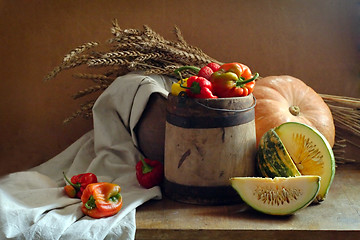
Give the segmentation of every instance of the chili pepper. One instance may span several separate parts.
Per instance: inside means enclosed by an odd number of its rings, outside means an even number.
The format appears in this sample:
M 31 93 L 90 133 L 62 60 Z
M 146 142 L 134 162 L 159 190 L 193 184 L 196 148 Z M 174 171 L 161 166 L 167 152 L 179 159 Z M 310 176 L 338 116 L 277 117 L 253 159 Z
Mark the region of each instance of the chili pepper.
M 212 82 L 214 94 L 215 94 L 219 97 L 237 97 L 246 96 L 253 92 L 256 78 L 260 75 L 257 73 L 253 76 L 250 70 L 246 65 L 239 63 L 227 63 L 222 65 L 218 71 L 214 72 L 211 76 L 210 81 Z
M 180 72 L 188 69 L 196 73 L 198 77 L 203 77 L 209 80 L 212 74 L 220 69 L 220 65 L 216 63 L 212 62 L 201 68 L 201 69 L 195 66 L 184 66 L 179 68 L 175 70 L 175 74 L 177 74 L 181 75 Z
M 164 170 L 163 166 L 161 162 L 155 160 L 151 160 L 147 158 L 142 158 L 136 165 L 136 176 L 139 183 L 139 184 L 145 188 L 149 189 L 150 188 L 158 185 L 162 182 L 164 174 Z
M 202 77 L 195 76 L 191 76 L 189 79 L 188 77 L 186 91 L 189 96 L 189 97 L 198 98 L 217 98 L 217 96 L 214 96 L 212 90 L 213 89 L 212 84 L 210 81 Z
M 99 218 L 106 217 L 114 215 L 119 212 L 122 206 L 122 197 L 120 193 L 121 189 L 119 185 L 111 183 L 105 182 L 101 182 L 97 183 L 92 183 L 87 186 L 84 191 L 81 198 L 82 204 L 81 210 L 84 214 L 94 218 Z
M 74 198 L 76 195 L 76 189 L 71 185 L 66 185 L 64 188 L 64 190 L 67 196 L 71 197 L 69 198 Z
M 70 181 L 66 176 L 64 172 L 63 173 L 64 177 L 66 181 L 67 182 L 75 189 L 76 193 L 76 197 L 81 198 L 81 196 L 84 190 L 88 184 L 97 182 L 97 178 L 95 174 L 91 173 L 85 173 L 73 176 Z M 69 187 L 66 186 L 64 187 L 65 191 L 69 197 L 72 197 L 72 192 L 70 195 L 68 194 L 69 190 Z
M 188 78 L 184 79 L 182 79 L 177 82 L 178 83 L 173 83 L 171 89 L 171 94 L 175 96 L 178 96 L 180 92 L 184 91 L 186 90 L 182 87 L 187 87 L 187 80 Z

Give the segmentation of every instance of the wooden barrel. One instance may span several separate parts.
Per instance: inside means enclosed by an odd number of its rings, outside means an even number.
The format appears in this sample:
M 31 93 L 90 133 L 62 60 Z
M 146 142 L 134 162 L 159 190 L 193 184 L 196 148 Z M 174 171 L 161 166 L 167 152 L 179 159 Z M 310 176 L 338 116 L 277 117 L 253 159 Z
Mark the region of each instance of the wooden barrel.
M 255 115 L 254 108 L 256 101 L 252 94 L 245 97 L 210 99 L 194 99 L 183 96 L 174 96 L 169 93 L 166 109 L 165 144 L 164 157 L 165 179 L 163 187 L 165 195 L 174 200 L 182 202 L 206 205 L 214 205 L 236 203 L 242 201 L 229 183 L 229 178 L 236 176 L 254 176 L 255 172 L 256 139 L 255 126 Z

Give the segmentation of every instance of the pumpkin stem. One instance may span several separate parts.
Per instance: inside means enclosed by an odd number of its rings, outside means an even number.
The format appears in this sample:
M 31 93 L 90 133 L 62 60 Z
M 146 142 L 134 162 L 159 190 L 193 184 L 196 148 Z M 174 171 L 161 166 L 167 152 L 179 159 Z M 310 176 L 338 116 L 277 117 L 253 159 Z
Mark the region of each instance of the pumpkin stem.
M 300 108 L 298 106 L 294 105 L 293 105 L 289 107 L 289 110 L 292 115 L 297 116 L 300 114 Z

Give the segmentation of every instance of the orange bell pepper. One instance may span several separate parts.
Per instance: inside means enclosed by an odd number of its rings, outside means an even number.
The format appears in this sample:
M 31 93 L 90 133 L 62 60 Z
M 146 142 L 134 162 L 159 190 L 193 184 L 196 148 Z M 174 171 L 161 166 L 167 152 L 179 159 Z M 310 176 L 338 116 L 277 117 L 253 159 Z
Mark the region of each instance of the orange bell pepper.
M 221 98 L 232 97 L 237 97 L 246 96 L 252 93 L 255 85 L 255 81 L 259 75 L 257 73 L 253 76 L 250 70 L 246 65 L 239 63 L 227 63 L 222 65 L 219 70 L 215 72 L 211 75 L 210 80 L 213 86 L 213 90 L 214 94 Z
M 121 189 L 119 185 L 111 183 L 103 182 L 98 183 L 93 183 L 88 185 L 84 191 L 81 198 L 82 204 L 83 202 L 81 209 L 84 214 L 94 218 L 99 218 L 106 217 L 114 215 L 119 212 L 122 206 L 122 197 L 120 193 Z

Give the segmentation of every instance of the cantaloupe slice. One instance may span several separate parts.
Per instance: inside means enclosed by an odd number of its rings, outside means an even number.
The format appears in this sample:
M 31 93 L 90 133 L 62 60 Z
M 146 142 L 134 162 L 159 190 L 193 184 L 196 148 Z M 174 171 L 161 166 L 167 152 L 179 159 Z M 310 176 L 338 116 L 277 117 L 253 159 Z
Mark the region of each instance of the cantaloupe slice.
M 230 179 L 231 185 L 238 193 L 243 200 L 245 202 L 254 209 L 265 214 L 276 215 L 289 215 L 309 205 L 315 198 L 320 188 L 320 176 L 297 176 L 295 177 L 277 177 L 273 178 L 255 177 L 234 177 Z
M 293 161 L 302 175 L 317 175 L 321 177 L 321 186 L 317 197 L 316 198 L 317 201 L 323 201 L 328 193 L 331 184 L 334 178 L 335 172 L 335 158 L 331 147 L 329 143 L 321 133 L 308 125 L 296 122 L 287 122 L 274 129 L 278 135 Z

